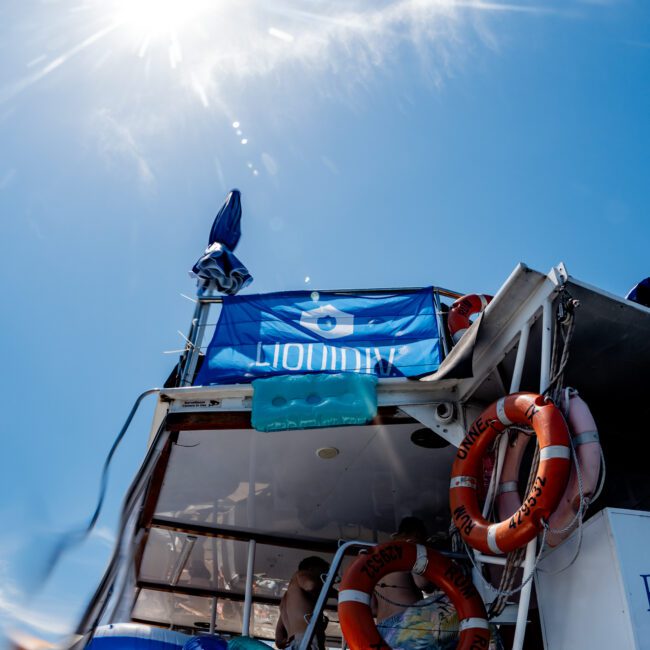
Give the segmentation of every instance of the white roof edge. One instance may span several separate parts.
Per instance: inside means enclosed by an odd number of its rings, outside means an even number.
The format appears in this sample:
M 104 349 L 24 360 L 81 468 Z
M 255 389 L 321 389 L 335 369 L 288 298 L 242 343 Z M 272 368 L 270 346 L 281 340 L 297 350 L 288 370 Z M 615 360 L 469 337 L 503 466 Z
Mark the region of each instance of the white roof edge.
M 569 281 L 570 283 L 608 298 L 625 306 L 637 309 L 643 313 L 650 314 L 650 307 L 647 307 L 641 304 L 604 290 L 583 281 L 579 280 L 572 276 L 569 276 Z
M 230 385 L 206 386 L 196 386 L 162 389 L 159 396 L 163 401 L 176 400 L 208 399 L 218 397 L 250 397 L 253 393 L 253 386 L 249 384 L 234 384 Z M 420 393 L 437 392 L 436 385 L 424 383 L 415 380 L 404 378 L 387 378 L 378 380 L 377 389 L 378 393 L 383 394 L 410 392 Z M 437 389 L 446 392 L 452 391 L 454 382 L 450 382 L 443 387 L 441 386 Z

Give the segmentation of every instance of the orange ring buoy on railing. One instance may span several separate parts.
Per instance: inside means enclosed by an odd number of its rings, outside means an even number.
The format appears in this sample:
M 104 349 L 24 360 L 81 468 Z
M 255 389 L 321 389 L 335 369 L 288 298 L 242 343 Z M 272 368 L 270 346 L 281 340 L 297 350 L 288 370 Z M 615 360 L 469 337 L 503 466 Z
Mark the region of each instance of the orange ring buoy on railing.
M 525 545 L 542 530 L 542 520 L 547 520 L 557 507 L 566 486 L 570 468 L 569 434 L 566 422 L 559 409 L 551 402 L 547 402 L 543 396 L 531 393 L 516 393 L 502 398 L 493 403 L 475 420 L 466 436 L 459 446 L 453 466 L 450 487 L 450 505 L 453 520 L 464 540 L 472 547 L 488 554 L 506 553 Z M 510 518 L 497 523 L 492 523 L 483 517 L 478 501 L 477 490 L 479 477 L 482 473 L 482 460 L 493 440 L 511 424 L 520 424 L 532 426 L 538 439 L 540 450 L 538 471 L 531 490 L 521 506 Z
M 469 650 L 488 647 L 490 638 L 486 611 L 482 600 L 471 579 L 453 561 L 437 552 L 422 545 L 403 541 L 393 541 L 376 546 L 369 553 L 361 555 L 350 565 L 343 576 L 338 593 L 338 613 L 342 632 L 351 650 L 390 650 L 374 623 L 371 612 L 370 604 L 374 586 L 385 575 L 395 572 L 412 572 L 422 575 L 442 589 L 450 599 L 457 611 L 460 631 L 458 650 Z
M 492 300 L 494 296 L 479 294 L 470 294 L 457 299 L 451 306 L 447 319 L 448 328 L 454 344 L 458 342 L 463 335 L 471 325 L 470 316 L 482 312 Z
M 600 472 L 601 452 L 596 423 L 586 402 L 578 395 L 577 391 L 569 392 L 568 415 L 568 424 L 580 471 L 583 498 L 588 501 L 596 491 Z M 520 433 L 507 449 L 496 498 L 497 509 L 499 516 L 505 518 L 510 516 L 521 507 L 521 499 L 518 489 L 518 480 L 521 462 L 526 449 L 529 437 Z M 580 508 L 580 491 L 575 463 L 572 463 L 568 481 L 558 506 L 549 518 L 549 527 L 562 532 L 548 534 L 546 541 L 548 545 L 552 547 L 558 544 L 572 532 L 571 521 L 577 523 L 576 514 Z

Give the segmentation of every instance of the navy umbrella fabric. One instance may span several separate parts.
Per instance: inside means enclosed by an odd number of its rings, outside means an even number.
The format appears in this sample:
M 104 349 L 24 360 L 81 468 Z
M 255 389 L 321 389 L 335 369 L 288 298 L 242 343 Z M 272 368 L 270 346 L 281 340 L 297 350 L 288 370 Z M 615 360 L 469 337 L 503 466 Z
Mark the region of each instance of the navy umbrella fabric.
M 234 188 L 226 198 L 215 219 L 211 229 L 208 248 L 192 268 L 191 274 L 197 278 L 199 287 L 204 290 L 213 290 L 233 296 L 250 283 L 253 279 L 248 270 L 234 254 L 235 249 L 241 236 L 241 193 Z
M 630 290 L 626 296 L 626 299 L 630 300 L 650 308 L 650 276 L 641 281 Z

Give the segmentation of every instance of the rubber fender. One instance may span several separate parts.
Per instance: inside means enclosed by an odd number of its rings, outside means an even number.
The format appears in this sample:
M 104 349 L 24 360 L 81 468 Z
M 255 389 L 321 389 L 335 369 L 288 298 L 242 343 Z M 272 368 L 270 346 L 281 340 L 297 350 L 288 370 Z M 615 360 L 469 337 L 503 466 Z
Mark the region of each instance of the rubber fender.
M 182 650 L 189 638 L 188 635 L 173 631 L 143 624 L 125 623 L 117 623 L 97 627 L 92 639 L 87 647 L 93 650 Z

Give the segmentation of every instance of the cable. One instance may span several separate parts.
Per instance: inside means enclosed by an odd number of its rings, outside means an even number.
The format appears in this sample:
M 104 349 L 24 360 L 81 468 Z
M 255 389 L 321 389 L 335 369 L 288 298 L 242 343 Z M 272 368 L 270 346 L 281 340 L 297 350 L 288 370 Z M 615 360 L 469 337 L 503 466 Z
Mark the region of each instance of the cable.
M 109 470 L 113 457 L 125 435 L 143 399 L 149 395 L 160 392 L 159 387 L 142 392 L 136 400 L 123 426 L 114 441 L 105 459 L 102 470 L 97 505 L 87 525 L 79 530 L 66 533 L 59 541 L 51 553 L 47 566 L 40 582 L 44 584 L 55 569 L 64 553 L 83 542 L 90 534 L 94 528 L 101 512 L 107 491 Z

